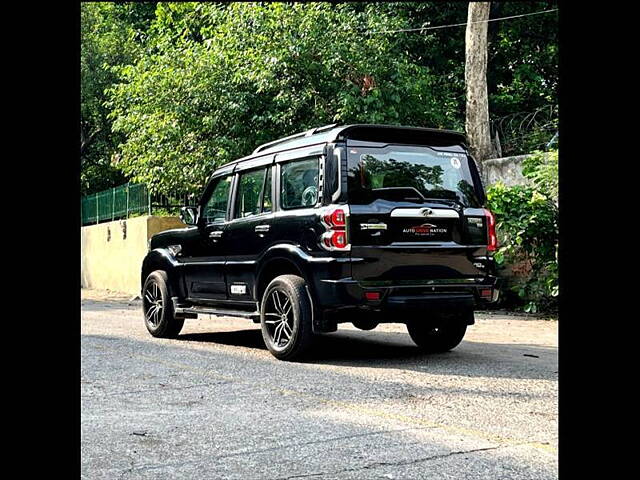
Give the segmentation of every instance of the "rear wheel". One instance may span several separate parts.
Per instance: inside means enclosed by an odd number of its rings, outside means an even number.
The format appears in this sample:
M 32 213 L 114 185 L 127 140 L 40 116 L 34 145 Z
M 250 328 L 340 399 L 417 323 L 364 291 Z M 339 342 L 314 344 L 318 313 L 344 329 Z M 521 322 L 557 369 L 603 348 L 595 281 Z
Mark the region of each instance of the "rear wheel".
M 352 322 L 353 325 L 357 328 L 361 330 L 365 330 L 366 331 L 375 329 L 378 325 L 378 322 L 372 320 L 364 319 L 357 319 Z
M 407 329 L 409 334 L 412 339 L 424 352 L 435 353 L 446 352 L 456 347 L 462 340 L 466 332 L 467 323 L 471 323 L 467 317 L 470 315 L 473 317 L 473 311 L 461 313 L 457 319 L 450 318 L 445 322 L 439 323 L 415 321 L 407 324 Z
M 293 360 L 301 357 L 308 349 L 312 342 L 312 308 L 308 293 L 305 286 L 305 282 L 301 277 L 294 275 L 281 275 L 270 282 L 265 291 L 262 299 L 260 312 L 262 336 L 265 343 L 270 352 L 277 358 L 283 360 Z
M 183 326 L 185 320 L 175 318 L 173 307 L 168 286 L 167 275 L 164 271 L 156 270 L 148 276 L 143 287 L 142 296 L 143 310 L 146 328 L 154 337 L 167 338 L 176 338 Z

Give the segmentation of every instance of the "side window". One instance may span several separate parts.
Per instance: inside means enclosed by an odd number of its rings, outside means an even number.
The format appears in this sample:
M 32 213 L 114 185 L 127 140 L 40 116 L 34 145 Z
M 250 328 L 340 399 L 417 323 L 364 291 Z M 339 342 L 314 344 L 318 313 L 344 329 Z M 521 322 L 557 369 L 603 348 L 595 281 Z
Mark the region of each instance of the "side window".
M 261 207 L 261 197 L 262 189 L 264 184 L 266 169 L 263 168 L 258 170 L 250 171 L 240 174 L 235 201 L 234 218 L 243 218 L 252 216 L 260 213 Z
M 232 176 L 228 175 L 219 179 L 203 209 L 203 218 L 207 224 L 226 220 L 225 219 Z
M 270 165 L 267 169 L 267 173 L 265 181 L 263 197 L 262 208 L 262 212 L 271 212 L 273 207 L 272 206 L 272 168 Z
M 281 164 L 281 205 L 283 209 L 292 209 L 313 206 L 317 203 L 318 194 L 319 162 L 317 158 L 299 160 Z

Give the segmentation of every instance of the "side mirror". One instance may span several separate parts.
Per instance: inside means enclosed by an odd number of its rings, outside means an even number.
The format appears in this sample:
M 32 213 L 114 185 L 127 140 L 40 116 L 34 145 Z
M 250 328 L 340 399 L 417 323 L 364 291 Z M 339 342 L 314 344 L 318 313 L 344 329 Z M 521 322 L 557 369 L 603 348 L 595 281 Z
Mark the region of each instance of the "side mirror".
M 181 208 L 179 216 L 181 221 L 187 225 L 197 225 L 197 207 L 187 206 Z

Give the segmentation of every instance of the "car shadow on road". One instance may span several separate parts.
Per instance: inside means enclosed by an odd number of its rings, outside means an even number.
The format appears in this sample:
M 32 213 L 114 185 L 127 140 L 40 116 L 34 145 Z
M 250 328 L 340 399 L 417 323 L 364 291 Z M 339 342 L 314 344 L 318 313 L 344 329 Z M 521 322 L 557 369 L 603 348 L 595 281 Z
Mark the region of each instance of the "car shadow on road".
M 400 333 L 377 332 L 340 331 L 336 333 L 318 336 L 309 354 L 299 363 L 344 366 L 358 368 L 386 368 L 446 375 L 457 374 L 466 376 L 544 379 L 557 380 L 557 348 L 539 345 L 518 343 L 494 343 L 471 341 L 464 341 L 452 351 L 438 354 L 426 354 L 413 344 L 408 335 Z M 228 345 L 262 350 L 266 349 L 259 329 L 183 334 L 177 340 Z
M 252 329 L 250 330 L 239 330 L 214 332 L 192 333 L 182 334 L 176 339 L 181 340 L 208 343 L 213 343 L 225 345 L 246 347 L 256 349 L 267 350 L 262 337 L 260 329 Z

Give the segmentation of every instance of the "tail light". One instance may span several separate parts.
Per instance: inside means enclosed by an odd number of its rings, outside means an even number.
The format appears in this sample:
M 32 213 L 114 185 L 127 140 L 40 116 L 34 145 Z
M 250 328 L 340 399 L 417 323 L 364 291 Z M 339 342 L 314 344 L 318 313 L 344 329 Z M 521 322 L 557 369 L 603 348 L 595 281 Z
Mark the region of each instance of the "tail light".
M 493 292 L 492 289 L 488 288 L 489 289 L 480 289 L 479 294 L 480 292 L 480 297 L 485 300 L 491 300 Z
M 337 250 L 346 251 L 350 250 L 350 245 L 347 236 L 347 219 L 349 215 L 349 209 L 345 204 L 340 206 L 332 206 L 326 207 L 324 211 L 321 215 L 323 225 L 327 231 L 322 234 L 320 241 L 320 245 L 327 250 L 333 251 Z
M 328 213 L 323 216 L 324 223 L 331 227 L 346 227 L 346 216 L 343 208 L 338 208 Z
M 488 245 L 487 248 L 488 251 L 496 251 L 498 246 L 496 230 L 495 225 L 495 218 L 492 212 L 487 209 L 483 209 L 487 220 Z

